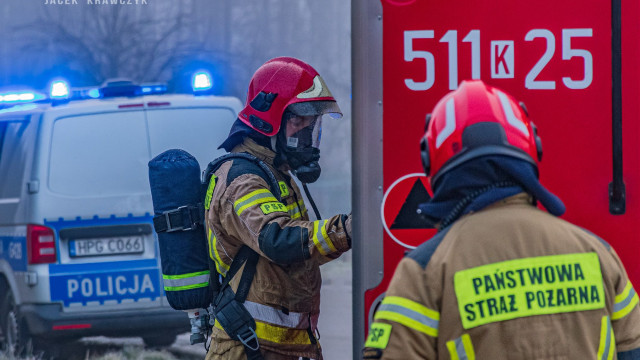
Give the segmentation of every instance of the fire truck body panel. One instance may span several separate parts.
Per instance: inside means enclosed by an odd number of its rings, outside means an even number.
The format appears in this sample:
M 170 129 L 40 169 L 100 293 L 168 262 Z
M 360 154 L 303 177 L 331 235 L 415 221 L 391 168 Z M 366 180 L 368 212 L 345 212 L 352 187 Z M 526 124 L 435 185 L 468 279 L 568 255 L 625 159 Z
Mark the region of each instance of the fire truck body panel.
M 412 0 L 353 1 L 353 40 L 353 108 L 354 200 L 355 228 L 361 241 L 354 242 L 354 349 L 360 350 L 372 313 L 386 288 L 396 266 L 405 253 L 431 237 L 436 231 L 427 229 L 415 212 L 415 204 L 426 200 L 430 191 L 428 179 L 422 175 L 418 144 L 424 132 L 425 117 L 439 99 L 465 79 L 481 79 L 508 92 L 525 103 L 542 139 L 544 153 L 540 168 L 541 182 L 565 202 L 567 211 L 563 218 L 587 229 L 609 242 L 620 255 L 633 282 L 640 282 L 639 244 L 635 239 L 640 231 L 635 225 L 640 209 L 637 193 L 640 188 L 640 161 L 637 147 L 640 125 L 635 119 L 640 113 L 640 71 L 635 64 L 640 55 L 640 27 L 636 20 L 640 14 L 640 3 L 634 2 L 611 2 L 570 0 L 527 2 L 497 1 L 487 2 Z

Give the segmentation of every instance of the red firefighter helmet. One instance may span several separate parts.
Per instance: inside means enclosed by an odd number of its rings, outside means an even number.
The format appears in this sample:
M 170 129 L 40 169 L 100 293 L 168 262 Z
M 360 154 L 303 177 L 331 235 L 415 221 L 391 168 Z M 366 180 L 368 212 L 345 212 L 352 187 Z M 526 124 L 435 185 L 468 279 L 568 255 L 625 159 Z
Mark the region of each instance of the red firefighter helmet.
M 266 136 L 273 136 L 279 131 L 283 115 L 286 109 L 300 116 L 330 114 L 337 118 L 343 116 L 336 101 L 323 80 L 315 69 L 308 64 L 298 59 L 290 57 L 279 57 L 268 61 L 259 68 L 254 74 L 249 85 L 246 103 L 239 115 L 239 119 L 253 129 Z
M 441 175 L 461 164 L 477 157 L 489 155 L 499 155 L 513 157 L 527 161 L 537 167 L 542 157 L 542 145 L 535 126 L 528 116 L 526 108 L 522 102 L 518 103 L 512 96 L 479 80 L 463 81 L 459 88 L 443 97 L 436 105 L 432 113 L 427 115 L 426 132 L 421 143 L 422 162 L 426 174 L 431 177 L 431 185 L 435 186 Z

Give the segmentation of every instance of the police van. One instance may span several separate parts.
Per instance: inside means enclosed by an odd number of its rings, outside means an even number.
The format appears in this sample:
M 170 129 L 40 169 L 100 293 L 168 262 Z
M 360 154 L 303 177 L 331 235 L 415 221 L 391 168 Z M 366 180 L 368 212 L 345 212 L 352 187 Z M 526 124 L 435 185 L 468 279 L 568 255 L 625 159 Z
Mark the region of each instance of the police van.
M 190 325 L 186 313 L 171 309 L 164 295 L 158 247 L 152 223 L 153 209 L 148 177 L 148 161 L 163 151 L 180 147 L 195 156 L 202 168 L 224 151 L 216 148 L 225 139 L 242 103 L 236 98 L 210 95 L 211 79 L 204 71 L 193 77 L 194 90 L 204 90 L 202 94 L 167 94 L 165 85 L 138 85 L 125 81 L 114 81 L 93 89 L 70 89 L 65 81 L 52 81 L 48 95 L 27 91 L 0 93 L 0 324 L 2 344 L 13 352 L 26 348 L 28 343 L 48 345 L 89 336 L 141 337 L 148 346 L 165 346 L 173 343 L 177 334 L 189 331 Z

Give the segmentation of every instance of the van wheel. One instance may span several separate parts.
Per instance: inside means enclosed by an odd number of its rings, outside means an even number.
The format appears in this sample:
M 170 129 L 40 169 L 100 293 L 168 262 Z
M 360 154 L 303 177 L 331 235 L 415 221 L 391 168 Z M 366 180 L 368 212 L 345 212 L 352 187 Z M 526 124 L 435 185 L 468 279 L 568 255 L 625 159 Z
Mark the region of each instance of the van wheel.
M 22 328 L 19 310 L 10 291 L 5 297 L 0 307 L 0 317 L 2 329 L 4 336 L 3 350 L 7 353 L 18 356 L 22 354 L 26 351 L 28 342 L 28 336 L 26 336 L 26 329 Z
M 148 336 L 143 337 L 143 342 L 147 348 L 163 348 L 171 346 L 176 340 L 177 336 L 176 334 L 171 333 L 169 334 L 163 334 Z

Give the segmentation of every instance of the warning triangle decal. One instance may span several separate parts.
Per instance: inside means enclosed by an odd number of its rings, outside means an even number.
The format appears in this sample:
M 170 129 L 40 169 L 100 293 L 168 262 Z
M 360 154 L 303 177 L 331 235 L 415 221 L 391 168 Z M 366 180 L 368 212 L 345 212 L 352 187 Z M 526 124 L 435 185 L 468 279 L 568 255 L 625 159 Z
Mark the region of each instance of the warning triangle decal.
M 416 212 L 419 204 L 426 202 L 430 200 L 430 196 L 426 189 L 420 180 L 417 178 L 411 190 L 394 221 L 390 228 L 391 229 L 429 229 L 433 227 Z

